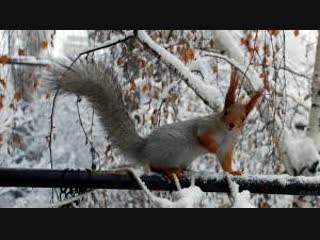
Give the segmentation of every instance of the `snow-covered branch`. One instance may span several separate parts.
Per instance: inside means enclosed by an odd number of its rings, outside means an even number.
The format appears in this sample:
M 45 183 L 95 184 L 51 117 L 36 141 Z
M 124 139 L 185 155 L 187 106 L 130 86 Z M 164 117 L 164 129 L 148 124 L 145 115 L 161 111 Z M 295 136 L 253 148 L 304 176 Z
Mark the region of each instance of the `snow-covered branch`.
M 260 89 L 263 84 L 260 78 L 259 79 L 259 74 L 250 66 L 249 62 L 244 55 L 243 52 L 240 47 L 238 43 L 237 45 L 235 41 L 230 33 L 230 30 L 214 30 L 214 38 L 217 42 L 217 44 L 221 50 L 222 51 L 226 53 L 226 54 L 232 62 L 232 66 L 233 65 L 240 69 L 246 69 L 246 74 L 249 81 L 249 85 L 254 89 L 250 89 L 251 93 L 253 90 L 257 90 Z M 249 89 L 246 89 L 247 92 Z
M 130 38 L 134 37 L 135 31 L 131 30 L 129 31 L 125 31 L 123 35 L 117 36 L 112 37 L 111 39 L 105 42 L 94 48 L 90 48 L 83 51 L 79 54 L 79 57 L 83 55 L 85 55 L 96 51 L 110 47 L 122 42 L 123 42 Z
M 207 104 L 213 109 L 218 111 L 220 107 L 216 100 L 219 93 L 217 89 L 210 87 L 210 88 L 197 76 L 192 73 L 189 68 L 185 66 L 186 65 L 175 56 L 155 42 L 154 42 L 144 30 L 139 30 L 137 33 L 137 38 L 145 45 L 151 49 L 154 53 L 160 57 L 162 61 L 166 63 L 170 66 L 180 75 L 181 75 L 186 84 Z M 210 91 L 207 90 L 210 89 Z
M 37 66 L 44 66 L 44 67 L 49 65 L 52 63 L 48 60 L 39 58 L 32 56 L 22 56 L 18 57 L 9 57 L 8 60 L 7 64 L 16 65 L 20 65 Z

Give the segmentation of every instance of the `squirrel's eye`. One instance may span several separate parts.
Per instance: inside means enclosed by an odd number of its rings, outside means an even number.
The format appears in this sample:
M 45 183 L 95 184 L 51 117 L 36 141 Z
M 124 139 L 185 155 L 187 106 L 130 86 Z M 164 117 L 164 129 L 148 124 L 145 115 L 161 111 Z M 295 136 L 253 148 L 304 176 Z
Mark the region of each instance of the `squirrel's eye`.
M 235 125 L 232 123 L 230 123 L 229 126 L 232 130 L 233 129 Z

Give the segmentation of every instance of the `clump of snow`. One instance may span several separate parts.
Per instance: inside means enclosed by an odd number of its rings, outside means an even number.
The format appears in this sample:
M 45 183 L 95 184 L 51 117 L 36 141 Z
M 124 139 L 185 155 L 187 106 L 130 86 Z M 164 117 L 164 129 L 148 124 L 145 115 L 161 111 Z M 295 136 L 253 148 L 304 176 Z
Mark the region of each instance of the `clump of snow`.
M 230 190 L 230 194 L 233 201 L 232 206 L 232 208 L 256 208 L 250 203 L 249 198 L 250 200 L 250 192 L 248 191 L 239 192 L 239 185 L 231 180 L 229 176 L 227 176 L 227 180 L 229 185 Z
M 193 208 L 197 206 L 199 206 L 200 202 L 203 197 L 204 194 L 199 187 L 193 185 L 188 188 L 186 188 L 182 189 L 177 192 L 175 197 L 175 201 L 171 201 L 165 198 L 158 197 L 153 194 L 147 187 L 145 184 L 138 175 L 135 169 L 129 168 L 128 171 L 130 171 L 144 192 L 155 206 L 159 208 Z
M 154 196 L 154 195 L 150 198 L 156 207 L 163 208 L 192 208 L 199 207 L 201 201 L 204 195 L 204 194 L 199 187 L 195 186 L 190 186 L 192 187 L 182 189 L 182 190 L 175 193 L 175 200 L 171 201 L 167 199 Z
M 200 188 L 196 186 L 190 186 L 192 187 L 182 189 L 182 190 L 176 193 L 176 194 L 178 198 L 179 199 L 174 202 L 172 202 L 172 207 L 175 208 L 193 208 L 199 206 L 200 203 L 204 195 L 204 191 L 203 193 Z
M 320 161 L 320 156 L 315 145 L 313 141 L 310 137 L 306 136 L 300 136 L 298 137 L 288 133 L 288 131 L 285 131 L 286 139 L 285 146 L 286 144 L 287 153 L 289 157 L 287 161 L 284 162 L 287 170 L 290 175 L 313 175 L 317 172 L 310 172 L 310 168 L 315 164 Z
M 250 192 L 248 191 L 244 191 L 240 193 L 238 193 L 236 200 L 233 204 L 233 208 L 256 208 L 250 203 L 249 199 L 250 201 Z

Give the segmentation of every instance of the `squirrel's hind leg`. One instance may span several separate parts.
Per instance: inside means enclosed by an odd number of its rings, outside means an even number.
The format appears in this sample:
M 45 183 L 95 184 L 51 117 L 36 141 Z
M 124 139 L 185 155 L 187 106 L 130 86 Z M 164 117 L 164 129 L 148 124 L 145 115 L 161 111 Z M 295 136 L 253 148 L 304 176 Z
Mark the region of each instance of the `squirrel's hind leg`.
M 170 180 L 173 180 L 173 174 L 174 174 L 179 178 L 177 179 L 181 179 L 182 175 L 185 170 L 186 169 L 180 168 L 165 168 L 153 167 L 151 166 L 150 168 L 152 172 L 158 173 L 165 176 L 166 177 Z

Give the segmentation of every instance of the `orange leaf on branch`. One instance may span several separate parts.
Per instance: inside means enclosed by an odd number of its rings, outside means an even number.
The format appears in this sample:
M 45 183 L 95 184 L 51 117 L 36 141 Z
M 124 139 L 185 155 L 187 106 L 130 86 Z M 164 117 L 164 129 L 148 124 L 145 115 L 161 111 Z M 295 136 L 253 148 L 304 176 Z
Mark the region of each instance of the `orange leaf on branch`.
M 149 88 L 148 84 L 145 84 L 142 89 L 142 92 L 145 93 L 150 90 L 149 89 Z
M 243 45 L 247 46 L 249 44 L 249 40 L 245 38 L 241 38 L 240 41 L 241 45 Z
M 21 56 L 25 56 L 25 50 L 23 49 L 19 49 L 18 51 L 18 55 Z
M 8 56 L 7 55 L 4 55 L 0 56 L 0 63 L 3 64 L 7 64 L 9 60 Z
M 18 101 L 23 98 L 23 94 L 22 91 L 16 91 L 14 94 L 14 99 Z
M 281 30 L 271 30 L 269 31 L 272 36 L 277 37 L 279 35 L 280 31 Z
M 47 49 L 48 47 L 48 41 L 45 40 L 41 42 L 41 48 L 43 49 Z
M 178 52 L 180 56 L 180 59 L 185 63 L 186 63 L 194 59 L 194 53 L 192 49 L 190 48 L 178 48 Z
M 0 95 L 0 112 L 2 110 L 4 106 L 3 101 L 5 97 L 5 95 L 1 94 Z
M 130 91 L 136 92 L 134 91 L 136 91 L 136 84 L 134 80 L 130 81 Z

